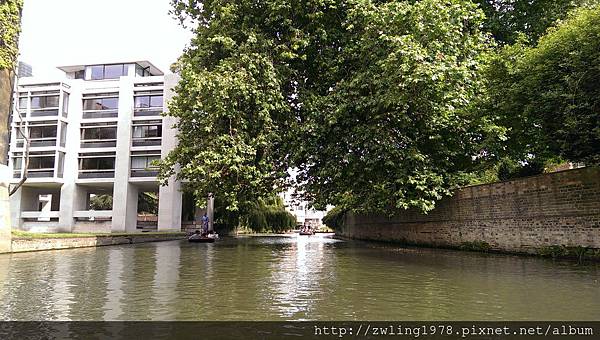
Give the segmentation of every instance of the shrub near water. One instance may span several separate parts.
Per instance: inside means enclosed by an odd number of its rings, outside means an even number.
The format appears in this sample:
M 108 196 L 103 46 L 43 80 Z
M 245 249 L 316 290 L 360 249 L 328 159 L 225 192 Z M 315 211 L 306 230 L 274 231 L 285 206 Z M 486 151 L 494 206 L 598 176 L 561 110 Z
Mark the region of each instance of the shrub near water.
M 258 201 L 248 215 L 246 224 L 248 228 L 255 232 L 284 232 L 293 229 L 296 223 L 296 219 L 295 216 L 285 210 L 283 202 L 280 197 Z

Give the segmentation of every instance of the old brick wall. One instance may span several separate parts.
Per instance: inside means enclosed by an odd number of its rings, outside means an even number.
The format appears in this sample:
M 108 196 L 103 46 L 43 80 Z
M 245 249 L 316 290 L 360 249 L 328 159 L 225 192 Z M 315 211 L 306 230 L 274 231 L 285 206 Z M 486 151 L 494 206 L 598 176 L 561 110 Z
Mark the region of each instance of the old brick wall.
M 344 225 L 338 234 L 346 237 L 359 239 L 402 242 L 435 246 L 456 247 L 466 242 L 485 241 L 495 249 L 500 251 L 534 253 L 539 248 L 552 245 L 583 246 L 600 249 L 600 168 L 591 167 L 558 172 L 491 184 L 467 187 L 458 190 L 454 195 L 439 202 L 435 209 L 426 215 L 409 210 L 396 217 L 346 215 Z

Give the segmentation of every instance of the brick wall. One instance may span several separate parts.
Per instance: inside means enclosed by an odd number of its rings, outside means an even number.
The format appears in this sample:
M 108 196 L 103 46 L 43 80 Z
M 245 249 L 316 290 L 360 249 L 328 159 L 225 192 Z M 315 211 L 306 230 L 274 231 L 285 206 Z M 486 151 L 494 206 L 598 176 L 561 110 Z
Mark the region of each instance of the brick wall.
M 457 247 L 465 242 L 484 241 L 497 250 L 510 252 L 535 253 L 537 248 L 554 245 L 583 246 L 600 249 L 600 168 L 591 167 L 564 171 L 491 184 L 467 187 L 457 190 L 453 197 L 447 198 L 439 202 L 434 210 L 425 215 L 412 210 L 406 211 L 397 217 L 389 218 L 378 216 L 359 216 L 347 213 L 343 226 L 338 234 L 345 237 L 370 240 L 391 241 L 446 247 Z

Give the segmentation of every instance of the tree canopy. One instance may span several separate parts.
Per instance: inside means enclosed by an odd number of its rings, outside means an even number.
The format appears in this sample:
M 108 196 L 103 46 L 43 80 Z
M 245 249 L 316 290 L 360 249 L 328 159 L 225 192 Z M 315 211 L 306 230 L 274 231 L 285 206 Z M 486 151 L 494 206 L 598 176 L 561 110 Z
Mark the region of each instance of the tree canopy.
M 202 1 L 172 0 L 174 15 L 194 27 L 195 37 L 175 67 L 182 76 L 169 112 L 179 119 L 179 144 L 161 165 L 162 178 L 175 174 L 188 182 L 198 198 L 213 192 L 230 212 L 250 213 L 253 202 L 294 183 L 318 209 L 331 204 L 356 211 L 389 212 L 413 207 L 425 211 L 433 209 L 435 202 L 472 177 L 484 160 L 511 156 L 511 162 L 533 157 L 557 155 L 587 162 L 597 142 L 597 64 L 598 38 L 593 11 L 583 15 L 586 19 L 571 18 L 537 42 L 554 23 L 583 1 L 459 0 L 383 1 L 369 0 L 278 0 Z M 505 167 L 506 176 L 544 169 L 542 164 L 531 161 L 527 170 Z M 297 176 L 291 179 L 287 170 L 293 169 Z
M 515 158 L 525 159 L 527 155 L 543 159 L 558 156 L 573 162 L 582 162 L 589 165 L 600 164 L 600 7 L 582 8 L 573 12 L 570 17 L 551 30 L 533 48 L 517 44 L 507 47 L 494 60 L 488 72 L 488 87 L 485 110 L 497 120 L 498 124 L 506 127 L 506 142 L 502 143 L 503 153 L 512 153 Z

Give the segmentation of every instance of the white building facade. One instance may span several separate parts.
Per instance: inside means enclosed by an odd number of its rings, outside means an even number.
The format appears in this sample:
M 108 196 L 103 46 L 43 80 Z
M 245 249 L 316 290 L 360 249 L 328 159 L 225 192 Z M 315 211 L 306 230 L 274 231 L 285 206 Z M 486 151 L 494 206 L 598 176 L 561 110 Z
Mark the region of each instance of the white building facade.
M 167 186 L 160 186 L 154 161 L 166 156 L 176 145 L 176 129 L 172 129 L 175 119 L 163 115 L 178 79 L 177 75 L 165 75 L 147 60 L 119 63 L 63 66 L 58 68 L 66 73 L 63 79 L 49 80 L 34 78 L 20 78 L 15 96 L 16 107 L 12 115 L 9 166 L 13 173 L 11 185 L 16 186 L 27 172 L 27 180 L 11 197 L 11 216 L 13 228 L 37 232 L 134 232 L 142 230 L 181 231 L 182 195 L 180 182 L 170 179 Z M 158 200 L 155 212 L 143 207 Z

